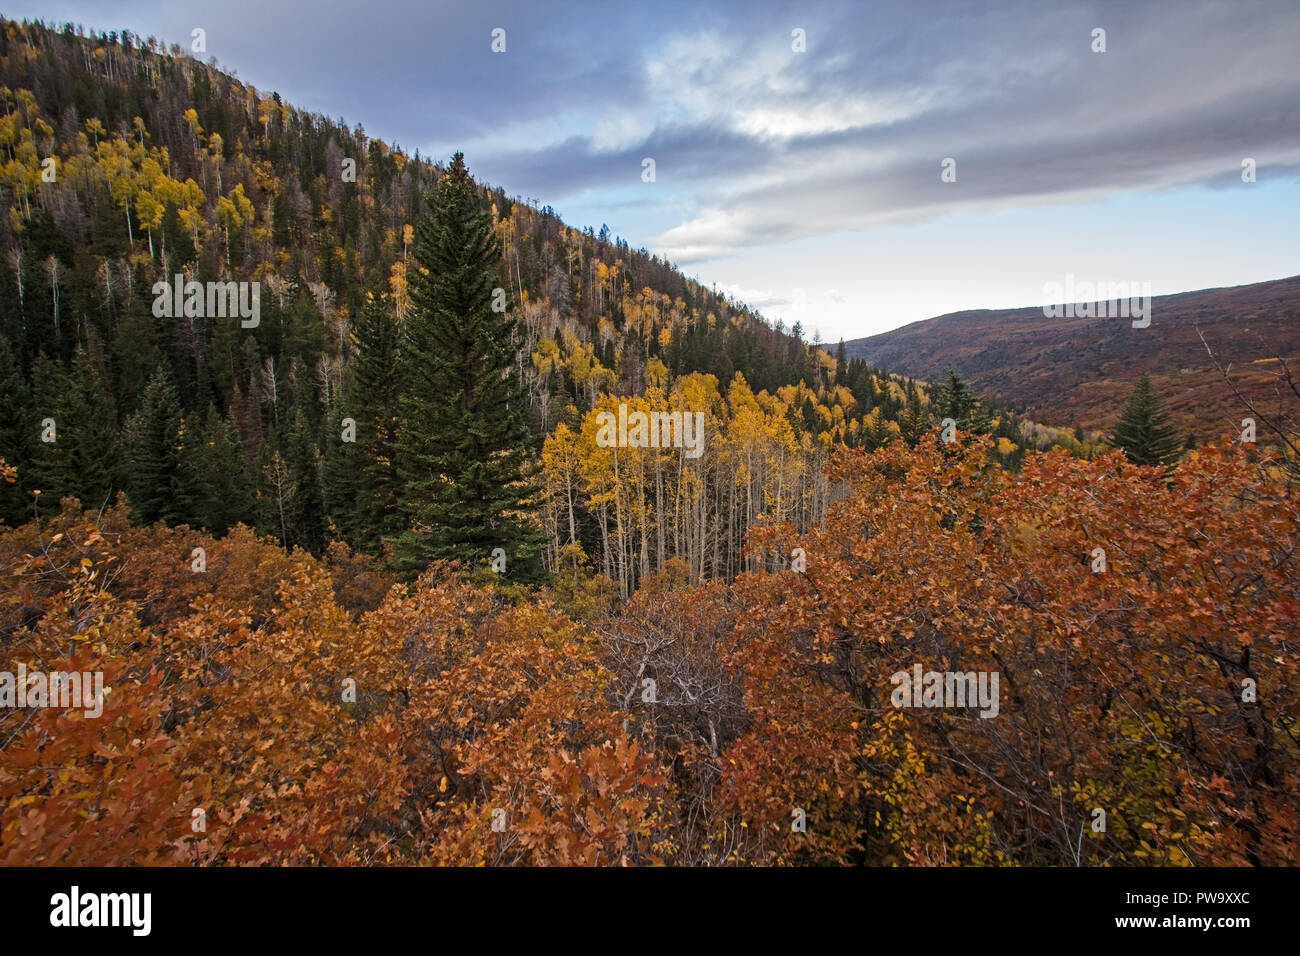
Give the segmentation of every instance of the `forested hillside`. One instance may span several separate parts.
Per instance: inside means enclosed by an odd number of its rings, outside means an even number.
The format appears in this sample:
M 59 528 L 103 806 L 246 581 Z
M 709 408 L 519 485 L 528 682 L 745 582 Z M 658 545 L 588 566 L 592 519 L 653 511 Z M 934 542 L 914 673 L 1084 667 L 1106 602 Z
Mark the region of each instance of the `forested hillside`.
M 1288 454 L 1225 427 L 1187 449 L 1149 379 L 1138 380 L 1109 442 L 1033 424 L 982 398 L 954 368 L 928 368 L 926 385 L 815 345 L 683 276 L 665 261 L 476 182 L 460 152 L 441 166 L 291 105 L 148 38 L 0 23 L 0 248 L 0 865 L 1294 865 L 1300 857 L 1300 740 L 1297 412 L 1300 389 L 1274 422 Z
M 409 312 L 415 229 L 443 168 L 335 121 L 303 112 L 151 38 L 6 22 L 0 31 L 1 191 L 9 211 L 0 228 L 0 385 L 11 413 L 0 432 L 0 455 L 19 468 L 19 482 L 3 492 L 3 517 L 12 523 L 30 516 L 36 489 L 51 508 L 66 494 L 99 508 L 124 490 L 138 518 L 224 531 L 239 521 L 317 553 L 336 538 L 378 558 L 393 531 L 392 420 L 404 383 L 391 353 Z M 517 364 L 542 456 L 547 567 L 588 556 L 624 590 L 677 554 L 703 575 L 735 575 L 745 529 L 752 523 L 790 519 L 803 529 L 823 514 L 829 493 L 821 474 L 832 444 L 877 448 L 902 433 L 912 442 L 937 416 L 928 390 L 812 345 L 678 273 L 670 264 L 607 234 L 569 228 L 553 213 L 481 186 L 503 252 L 495 270 L 516 321 Z M 625 451 L 630 469 L 602 449 L 571 447 L 599 407 L 615 407 L 620 397 L 641 397 L 707 412 L 709 455 L 669 474 L 650 449 Z M 155 283 L 259 282 L 260 318 L 155 315 Z M 1017 460 L 1026 440 L 1006 414 L 998 423 L 1005 455 Z M 345 419 L 356 422 L 355 443 L 341 440 Z M 45 419 L 56 422 L 55 441 L 42 440 Z

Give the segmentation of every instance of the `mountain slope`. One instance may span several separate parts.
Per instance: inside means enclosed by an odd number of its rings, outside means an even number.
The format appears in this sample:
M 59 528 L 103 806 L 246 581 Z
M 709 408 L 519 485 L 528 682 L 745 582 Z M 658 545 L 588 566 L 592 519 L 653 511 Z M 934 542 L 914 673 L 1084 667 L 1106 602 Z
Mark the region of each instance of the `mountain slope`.
M 358 389 L 360 359 L 370 355 L 369 383 L 382 382 L 409 341 L 407 322 L 417 310 L 408 276 L 426 267 L 413 241 L 442 168 L 350 126 L 303 110 L 148 37 L 0 20 L 0 307 L 0 458 L 18 469 L 17 483 L 0 482 L 0 520 L 16 523 L 72 497 L 98 508 L 125 491 L 137 519 L 225 532 L 239 522 L 317 554 L 338 540 L 378 558 L 399 530 L 387 522 L 413 485 L 396 483 L 398 439 L 418 426 L 392 412 L 415 387 L 412 375 L 388 377 L 388 389 Z M 501 249 L 489 286 L 517 321 L 507 349 L 527 394 L 529 424 L 546 485 L 535 514 L 548 536 L 547 567 L 591 561 L 625 593 L 679 556 L 696 576 L 733 576 L 745 567 L 744 534 L 758 520 L 807 528 L 823 515 L 831 496 L 823 467 L 836 443 L 876 448 L 899 436 L 905 408 L 918 433 L 931 425 L 927 390 L 833 356 L 602 229 L 573 229 L 556 214 L 476 182 Z M 685 461 L 675 445 L 615 453 L 596 439 L 596 416 L 627 404 L 706 414 L 708 455 Z M 1004 420 L 1003 460 L 1015 464 L 1014 423 Z M 242 305 L 256 283 L 260 313 L 246 317 Z M 238 317 L 213 293 L 239 291 Z M 174 308 L 191 282 L 208 293 Z
M 1247 395 L 1268 402 L 1276 383 L 1277 357 L 1300 358 L 1300 276 L 1255 284 L 1153 297 L 1150 327 L 1134 329 L 1129 318 L 1045 317 L 1042 308 L 964 311 L 917 322 L 883 334 L 846 342 L 846 354 L 875 366 L 934 381 L 950 363 L 979 390 L 1030 411 L 1038 419 L 1056 424 L 1077 424 L 1087 429 L 1109 429 L 1137 376 L 1148 371 L 1179 425 L 1204 440 L 1238 426 L 1244 411 L 1215 368 L 1198 334 L 1198 329 Z

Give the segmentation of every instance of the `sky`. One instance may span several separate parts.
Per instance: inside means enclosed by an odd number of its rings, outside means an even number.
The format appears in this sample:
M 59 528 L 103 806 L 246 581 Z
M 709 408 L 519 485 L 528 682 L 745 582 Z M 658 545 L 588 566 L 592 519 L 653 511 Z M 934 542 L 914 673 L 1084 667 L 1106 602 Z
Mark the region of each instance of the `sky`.
M 1274 0 L 965 3 L 928 0 L 780 4 L 760 2 L 520 2 L 416 0 L 171 0 L 165 4 L 106 0 L 1 0 L 5 16 L 131 32 L 189 46 L 194 28 L 205 30 L 206 53 L 242 80 L 302 108 L 361 125 L 369 135 L 441 161 L 460 149 L 475 177 L 559 212 L 570 226 L 601 228 L 670 259 L 687 274 L 825 342 L 861 337 L 953 310 L 1041 305 L 1050 282 L 1149 282 L 1153 295 L 1253 282 L 1300 274 L 1300 1 Z M 497 30 L 504 30 L 504 52 L 492 50 Z M 1254 182 L 1242 181 L 1247 160 L 1253 160 Z

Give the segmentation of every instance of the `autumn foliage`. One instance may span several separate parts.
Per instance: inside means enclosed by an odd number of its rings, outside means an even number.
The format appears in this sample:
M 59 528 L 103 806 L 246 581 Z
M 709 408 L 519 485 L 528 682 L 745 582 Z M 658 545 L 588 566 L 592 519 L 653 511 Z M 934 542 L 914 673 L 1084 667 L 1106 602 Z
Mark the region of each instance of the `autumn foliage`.
M 898 441 L 876 452 L 838 451 L 828 473 L 836 501 L 809 535 L 775 524 L 750 533 L 751 571 L 732 583 L 700 581 L 688 562 L 670 560 L 623 605 L 591 598 L 610 589 L 578 564 L 553 590 L 523 595 L 475 582 L 440 564 L 411 585 L 398 584 L 340 546 L 319 560 L 236 528 L 219 541 L 184 528 L 133 527 L 124 503 L 99 515 L 67 501 L 60 513 L 0 534 L 0 669 L 103 671 L 107 693 L 98 719 L 77 708 L 0 708 L 0 860 L 3 864 L 556 864 L 601 865 L 868 864 L 978 865 L 1279 864 L 1297 863 L 1297 655 L 1299 505 L 1270 461 L 1229 445 L 1199 449 L 1168 476 L 1110 455 L 1087 463 L 1057 452 L 1031 457 L 1018 475 L 1000 468 L 985 439 L 944 444 L 932 436 L 913 449 Z M 919 664 L 928 670 L 998 672 L 1002 694 L 996 718 L 963 708 L 904 709 L 891 704 L 891 675 Z M 790 567 L 793 549 L 803 548 L 806 570 Z M 205 549 L 206 570 L 194 571 L 193 549 Z

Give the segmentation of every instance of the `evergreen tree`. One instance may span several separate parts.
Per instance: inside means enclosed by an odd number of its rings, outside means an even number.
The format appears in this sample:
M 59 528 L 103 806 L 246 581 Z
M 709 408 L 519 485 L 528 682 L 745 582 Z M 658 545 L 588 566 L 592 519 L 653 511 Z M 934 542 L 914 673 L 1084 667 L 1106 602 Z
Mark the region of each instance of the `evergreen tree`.
M 29 491 L 38 491 L 56 506 L 61 495 L 70 494 L 74 478 L 68 465 L 67 442 L 62 446 L 57 442 L 65 423 L 59 423 L 61 407 L 70 390 L 69 378 L 62 362 L 41 353 L 31 367 L 32 394 L 31 417 L 26 424 L 30 431 L 34 453 L 27 474 L 29 481 Z M 23 476 L 22 462 L 9 461 L 11 465 L 19 465 L 19 475 Z
M 929 417 L 918 402 L 909 402 L 902 414 L 900 421 L 900 434 L 910 447 L 914 447 L 929 428 Z
M 957 430 L 986 435 L 991 429 L 991 419 L 984 407 L 984 403 L 970 388 L 953 367 L 949 366 L 946 372 L 947 382 L 938 386 L 935 391 L 935 402 L 939 419 L 950 418 L 956 423 Z
M 400 399 L 399 468 L 403 484 L 402 503 L 411 527 L 395 540 L 395 567 L 418 570 L 439 557 L 477 565 L 489 559 L 494 548 L 504 548 L 511 579 L 536 579 L 540 574 L 541 529 L 528 516 L 533 493 L 535 442 L 530 430 L 528 399 L 516 367 L 515 320 L 493 308 L 501 250 L 491 220 L 463 163 L 463 156 L 457 152 L 433 195 L 432 211 L 416 225 L 415 259 L 421 267 L 410 274 L 411 312 L 405 323 L 402 344 L 403 392 Z
M 117 486 L 119 439 L 114 406 L 102 369 L 85 349 L 77 348 L 71 374 L 67 374 L 58 361 L 41 357 L 33 368 L 33 380 L 37 387 L 33 428 L 39 439 L 44 431 L 42 423 L 46 418 L 54 419 L 53 442 L 39 441 L 34 463 L 33 487 L 41 489 L 43 502 L 54 503 L 67 496 L 77 497 L 86 508 L 98 508 L 109 502 Z
M 112 346 L 115 392 L 121 409 L 125 415 L 138 409 L 143 399 L 143 394 L 159 368 L 170 361 L 158 343 L 169 344 L 175 337 L 174 327 L 170 329 L 163 324 L 170 321 L 174 326 L 175 320 L 157 320 L 150 313 L 150 300 L 141 295 L 130 297 L 125 312 L 111 340 Z
M 300 547 L 315 552 L 323 548 L 326 535 L 326 516 L 322 481 L 318 418 L 315 390 L 301 363 L 293 359 L 288 377 L 288 395 L 281 393 L 280 426 L 275 429 L 264 453 L 264 466 L 260 471 L 261 478 L 260 493 L 270 504 L 269 512 L 263 509 L 264 526 L 279 537 L 286 548 Z
M 1183 444 L 1148 375 L 1143 373 L 1125 407 L 1113 434 L 1108 439 L 1109 445 L 1121 449 L 1129 460 L 1138 465 L 1172 465 L 1182 454 Z
M 320 443 L 320 478 L 325 516 L 327 540 L 346 540 L 354 549 L 369 550 L 359 546 L 358 536 L 352 529 L 354 522 L 361 522 L 364 517 L 358 509 L 357 500 L 362 488 L 362 477 L 358 472 L 360 460 L 355 441 L 344 441 L 345 419 L 353 419 L 347 427 L 353 434 L 356 429 L 355 419 L 344 406 L 341 401 L 328 409 L 323 425 Z
M 346 476 L 335 472 L 331 461 L 329 486 L 351 507 L 339 520 L 350 542 L 361 551 L 377 555 L 385 538 L 401 533 L 405 518 L 398 504 L 399 479 L 395 467 L 395 442 L 398 425 L 399 374 L 398 361 L 399 326 L 390 296 L 369 294 L 351 334 L 355 356 L 345 400 L 346 415 L 339 415 L 339 430 L 327 437 L 327 462 L 336 457 L 346 470 Z M 341 433 L 341 417 L 351 417 L 356 423 L 355 444 L 335 443 L 334 436 Z M 354 479 L 350 487 L 342 487 L 348 475 Z
M 187 503 L 181 485 L 181 408 L 176 392 L 166 371 L 160 367 L 145 389 L 140 409 L 129 421 L 124 431 L 124 483 L 134 516 L 143 523 L 150 524 L 160 520 L 172 525 L 187 519 Z
M 805 396 L 800 409 L 802 428 L 815 436 L 821 428 L 822 424 L 813 401 L 809 396 Z
M 31 489 L 34 485 L 31 476 L 24 473 L 39 439 L 37 430 L 38 420 L 32 413 L 31 397 L 25 381 L 16 363 L 8 338 L 0 334 L 0 406 L 6 410 L 0 421 L 0 457 L 11 466 L 23 466 L 15 483 L 0 481 L 0 519 L 12 525 L 20 524 L 31 516 Z
M 291 509 L 290 541 L 285 542 L 286 547 L 300 546 L 307 550 L 318 553 L 323 549 L 326 535 L 324 498 L 321 480 L 321 456 L 316 438 L 316 427 L 309 412 L 300 405 L 293 410 L 293 417 L 284 446 L 284 460 L 290 471 L 293 490 Z
M 204 528 L 216 536 L 224 535 L 234 524 L 247 519 L 252 509 L 251 489 L 245 471 L 244 456 L 237 429 L 210 404 L 203 422 L 194 412 L 185 417 L 180 434 L 180 482 L 185 514 L 184 521 L 194 527 Z
M 862 445 L 868 451 L 874 451 L 887 445 L 894 438 L 893 433 L 883 415 L 877 413 L 867 417 L 865 426 L 862 433 Z M 918 425 L 914 424 L 918 435 L 922 432 L 924 427 L 923 423 Z M 913 443 L 916 439 L 910 439 Z

